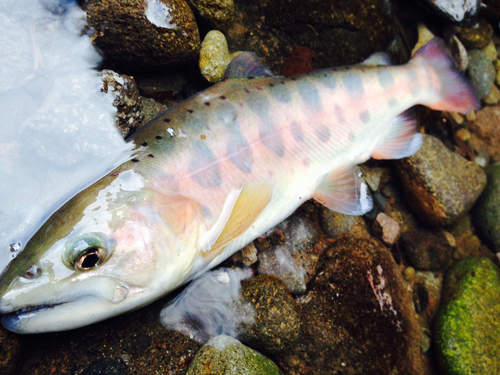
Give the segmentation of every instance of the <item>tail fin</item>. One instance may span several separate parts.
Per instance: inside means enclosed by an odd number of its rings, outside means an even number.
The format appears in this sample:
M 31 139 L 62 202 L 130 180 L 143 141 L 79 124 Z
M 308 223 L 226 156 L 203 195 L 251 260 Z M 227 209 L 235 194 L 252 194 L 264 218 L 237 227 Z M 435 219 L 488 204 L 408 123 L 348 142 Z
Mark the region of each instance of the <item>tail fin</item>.
M 439 100 L 425 105 L 435 110 L 441 110 L 453 112 L 467 113 L 472 109 L 480 109 L 480 101 L 475 90 L 464 74 L 456 71 L 454 61 L 448 53 L 445 43 L 440 38 L 434 38 L 423 46 L 416 52 L 411 61 L 416 61 L 425 64 L 435 71 L 438 81 L 433 83 L 438 92 Z

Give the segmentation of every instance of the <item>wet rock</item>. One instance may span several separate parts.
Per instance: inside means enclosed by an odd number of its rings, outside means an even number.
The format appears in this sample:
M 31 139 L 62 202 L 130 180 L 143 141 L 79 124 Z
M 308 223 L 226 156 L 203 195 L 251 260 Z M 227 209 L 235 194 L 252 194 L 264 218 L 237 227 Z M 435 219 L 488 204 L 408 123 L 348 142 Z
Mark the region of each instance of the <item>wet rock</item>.
M 488 105 L 497 105 L 500 101 L 500 90 L 495 86 L 497 85 L 492 85 L 491 89 L 489 93 L 484 99 L 484 103 Z
M 486 183 L 486 177 L 482 169 L 476 163 L 468 161 L 462 157 L 448 150 L 438 139 L 431 136 L 423 135 L 424 142 L 422 148 L 417 153 L 410 157 L 395 161 L 395 165 L 408 201 L 413 210 L 423 222 L 433 225 L 445 225 L 451 223 L 470 209 L 482 191 Z
M 498 318 L 500 314 L 500 272 L 490 259 L 471 257 L 455 265 L 447 276 L 444 289 L 442 303 L 436 322 L 435 342 L 437 355 L 444 374 L 495 374 L 500 373 L 500 358 L 498 354 L 500 350 L 500 344 L 498 340 L 500 333 L 500 322 Z
M 411 53 L 412 57 L 418 49 L 427 43 L 435 37 L 435 35 L 424 25 L 419 23 L 418 28 L 418 39 L 416 44 L 412 50 Z
M 496 162 L 500 161 L 500 128 L 498 125 L 500 122 L 500 106 L 487 106 L 477 112 L 475 121 L 469 123 L 469 130 L 479 138 L 485 146 L 492 162 Z
M 87 3 L 87 21 L 93 33 L 92 37 L 94 45 L 103 54 L 107 61 L 128 70 L 138 70 L 146 68 L 155 69 L 177 66 L 194 60 L 199 53 L 200 43 L 198 28 L 192 11 L 184 0 L 133 0 L 125 2 L 118 0 L 92 0 Z
M 116 73 L 110 70 L 103 70 L 98 74 L 101 76 L 103 84 L 101 91 L 114 96 L 113 105 L 117 108 L 116 119 L 116 124 L 123 137 L 126 138 L 135 131 L 138 127 L 142 125 L 144 118 L 142 99 L 133 77 Z
M 338 240 L 333 247 L 327 250 L 317 277 L 311 283 L 309 293 L 297 299 L 302 321 L 302 335 L 290 349 L 277 355 L 279 365 L 286 373 L 297 374 L 420 374 L 424 373 L 420 355 L 420 330 L 415 324 L 411 296 L 404 285 L 402 278 L 389 250 L 376 240 L 361 240 L 347 237 Z
M 246 266 L 250 266 L 254 264 L 258 261 L 257 250 L 253 242 L 244 247 L 240 251 L 236 253 L 231 257 L 234 261 L 243 263 Z
M 401 247 L 405 253 L 413 267 L 418 270 L 427 270 L 434 271 L 447 268 L 453 261 L 452 255 L 455 248 L 446 235 L 443 230 L 426 229 L 420 228 L 416 231 L 410 231 L 403 234 L 400 241 Z
M 268 358 L 256 351 L 247 347 L 234 338 L 224 335 L 219 335 L 206 343 L 197 353 L 187 371 L 186 375 L 228 375 L 237 374 L 260 375 L 277 375 L 282 374 L 278 367 Z
M 384 213 L 379 213 L 376 218 L 373 224 L 372 228 L 375 233 L 386 245 L 390 246 L 394 244 L 400 232 L 400 227 L 396 220 L 393 219 L 389 216 Z
M 169 107 L 152 99 L 148 98 L 143 98 L 143 99 L 144 124 L 151 120 L 159 114 L 163 112 Z
M 213 30 L 208 33 L 203 41 L 201 46 L 199 66 L 202 74 L 209 83 L 216 83 L 222 80 L 226 68 L 230 61 L 228 48 L 225 36 L 220 32 L 216 30 Z
M 316 55 L 310 48 L 301 46 L 294 49 L 287 58 L 283 66 L 282 72 L 281 74 L 286 77 L 289 77 L 314 71 L 314 69 L 311 64 L 313 59 Z
M 500 164 L 492 165 L 487 169 L 487 175 L 488 183 L 477 204 L 474 210 L 474 218 L 476 223 L 476 227 L 482 237 L 494 252 L 500 252 Z
M 299 270 L 295 261 L 288 250 L 286 246 L 280 245 L 278 246 L 263 252 L 259 253 L 259 263 L 258 270 L 259 274 L 265 274 L 277 276 L 281 279 L 292 293 L 297 294 L 303 294 L 306 290 L 306 285 L 304 277 L 305 271 Z
M 467 25 L 474 21 L 480 10 L 481 2 L 480 0 L 453 0 L 449 1 L 435 0 L 424 0 L 424 4 L 431 10 L 440 16 L 445 18 L 459 25 Z
M 8 331 L 4 328 L 0 326 L 0 375 L 12 375 L 16 373 L 15 371 L 21 347 L 21 344 L 18 336 Z
M 124 368 L 122 361 L 109 358 L 103 358 L 98 360 L 82 372 L 82 375 L 126 375 L 127 373 Z
M 153 98 L 161 102 L 168 100 L 174 100 L 177 98 L 181 99 L 180 94 L 187 83 L 186 77 L 178 73 L 172 73 L 170 74 L 145 74 L 137 75 L 134 77 L 141 94 L 150 98 Z
M 279 278 L 269 275 L 260 275 L 250 280 L 246 280 L 241 283 L 241 298 L 235 307 L 243 315 L 250 313 L 253 321 L 246 319 L 238 327 L 239 338 L 244 342 L 260 350 L 272 353 L 283 351 L 292 345 L 296 340 L 300 331 L 300 319 L 295 302 L 284 283 Z
M 222 31 L 226 31 L 231 26 L 234 16 L 234 5 L 233 0 L 188 0 L 188 2 L 198 15 L 208 23 L 212 29 L 216 29 Z
M 482 50 L 474 49 L 469 51 L 469 64 L 467 70 L 468 76 L 480 99 L 484 99 L 490 91 L 496 76 L 496 71 L 491 61 Z
M 414 307 L 417 314 L 424 319 L 425 324 L 423 325 L 427 328 L 432 329 L 432 325 L 436 316 L 441 298 L 443 278 L 442 273 L 427 271 L 418 271 L 415 275 L 412 285 Z
M 283 232 L 284 236 L 285 244 L 292 254 L 294 253 L 303 251 L 314 244 L 317 236 L 317 231 L 313 223 L 309 220 L 300 216 L 294 215 L 278 225 L 278 228 Z
M 490 43 L 484 48 L 482 50 L 491 61 L 494 62 L 496 59 L 497 61 L 497 51 L 494 43 L 492 42 L 494 41 L 490 41 Z
M 476 24 L 471 27 L 463 28 L 459 31 L 457 35 L 458 37 L 467 49 L 480 49 L 484 48 L 488 45 L 493 34 L 493 30 L 490 24 L 484 19 L 480 18 Z
M 322 228 L 328 236 L 335 239 L 339 237 L 352 231 L 354 227 L 356 220 L 356 216 L 348 215 L 336 212 L 331 210 L 326 207 L 321 207 L 320 213 Z

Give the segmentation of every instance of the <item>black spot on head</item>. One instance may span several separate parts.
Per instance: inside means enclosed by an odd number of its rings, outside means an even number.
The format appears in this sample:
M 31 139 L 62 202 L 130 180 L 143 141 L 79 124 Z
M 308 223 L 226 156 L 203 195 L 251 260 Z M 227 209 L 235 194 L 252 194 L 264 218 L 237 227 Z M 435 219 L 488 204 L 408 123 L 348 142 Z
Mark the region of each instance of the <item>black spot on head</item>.
M 133 158 L 135 159 L 131 159 L 131 161 L 135 163 L 139 162 L 139 159 Z
M 227 98 L 225 96 L 221 95 L 220 98 L 221 100 L 225 100 Z
M 248 89 L 243 90 L 248 94 L 249 92 L 250 94 L 250 90 Z
M 274 87 L 274 84 L 272 83 L 269 84 L 270 87 Z
M 162 120 L 165 121 L 163 122 L 169 123 L 171 120 L 168 118 Z
M 154 137 L 158 140 L 161 140 L 162 138 L 163 137 L 158 135 Z
M 147 142 L 143 142 L 142 145 L 144 147 L 146 147 L 148 145 Z
M 191 113 L 195 112 L 191 109 L 186 110 L 189 112 L 187 113 Z
M 152 154 L 148 154 L 148 157 L 153 158 L 154 158 L 154 155 Z
M 208 102 L 204 102 L 204 103 L 206 106 L 210 106 L 210 102 L 206 101 Z

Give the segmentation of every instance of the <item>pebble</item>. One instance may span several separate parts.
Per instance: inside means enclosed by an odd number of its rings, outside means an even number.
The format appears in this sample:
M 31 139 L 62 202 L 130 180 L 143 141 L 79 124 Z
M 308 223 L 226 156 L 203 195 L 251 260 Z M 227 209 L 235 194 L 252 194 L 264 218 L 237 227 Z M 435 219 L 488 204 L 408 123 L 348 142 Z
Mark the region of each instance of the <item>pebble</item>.
M 176 66 L 180 66 L 197 58 L 200 47 L 200 39 L 198 29 L 193 12 L 184 0 L 130 0 L 126 2 L 119 0 L 91 0 L 86 2 L 87 21 L 88 25 L 94 33 L 91 37 L 95 46 L 104 56 L 106 60 L 129 71 L 134 70 L 154 69 L 158 70 Z
M 283 374 L 271 360 L 260 353 L 244 345 L 237 340 L 229 336 L 224 335 L 220 335 L 208 341 L 196 354 L 187 371 L 186 375 L 231 375 L 235 374 L 258 375 L 278 375 Z
M 473 85 L 480 99 L 484 99 L 490 91 L 496 76 L 496 71 L 491 61 L 482 50 L 474 49 L 469 50 L 469 64 L 467 70 L 468 76 L 472 85 Z
M 216 83 L 222 80 L 226 67 L 230 62 L 228 46 L 225 36 L 220 31 L 212 30 L 206 36 L 201 45 L 199 64 L 200 70 L 202 74 L 209 83 Z
M 290 251 L 292 253 L 303 252 L 314 244 L 317 236 L 317 231 L 313 223 L 309 220 L 303 217 L 297 215 L 293 215 L 285 220 L 277 226 L 283 233 L 286 246 Z
M 408 201 L 413 210 L 423 222 L 433 225 L 446 225 L 451 223 L 470 209 L 486 185 L 486 177 L 482 169 L 475 162 L 471 162 L 447 149 L 437 138 L 427 135 L 423 135 L 423 147 L 417 153 L 410 157 L 395 161 L 395 165 Z
M 435 340 L 437 357 L 443 374 L 500 374 L 500 343 L 498 339 L 500 332 L 500 271 L 491 260 L 485 258 L 471 257 L 456 264 L 448 274 L 443 292 L 441 307 L 436 320 Z
M 326 207 L 321 207 L 320 213 L 322 228 L 328 236 L 334 239 L 342 236 L 342 235 L 350 233 L 353 229 L 356 221 L 356 216 L 353 216 L 340 213 L 331 210 Z
M 463 44 L 467 49 L 482 49 L 486 47 L 490 42 L 491 38 L 493 34 L 493 29 L 489 23 L 484 19 L 480 18 L 476 24 L 471 27 L 463 28 L 459 31 L 457 35 Z
M 142 98 L 133 77 L 125 75 L 119 74 L 111 70 L 106 69 L 98 73 L 101 77 L 103 84 L 101 91 L 114 97 L 113 104 L 117 109 L 116 118 L 116 125 L 125 139 L 135 131 L 139 127 L 142 125 L 144 118 Z
M 489 93 L 483 100 L 485 104 L 490 105 L 497 105 L 500 101 L 500 90 L 495 86 L 497 85 L 492 85 L 491 89 Z
M 376 218 L 373 224 L 372 228 L 375 234 L 380 237 L 386 245 L 391 246 L 395 243 L 399 235 L 400 231 L 400 227 L 397 221 L 393 219 L 389 216 L 384 213 L 379 213 Z
M 413 56 L 417 50 L 435 37 L 435 35 L 423 24 L 418 24 L 418 39 L 416 44 L 412 50 L 411 53 L 412 57 Z
M 498 125 L 500 122 L 500 105 L 495 106 L 487 106 L 477 112 L 475 121 L 469 122 L 469 131 L 474 134 L 480 139 L 487 150 L 492 162 L 496 162 L 500 161 L 500 128 Z
M 497 55 L 497 51 L 493 41 L 489 41 L 491 42 L 484 48 L 482 50 L 486 55 L 492 62 L 496 61 L 498 56 Z
M 474 209 L 473 213 L 476 224 L 476 228 L 492 251 L 496 252 L 500 252 L 500 168 L 500 164 L 490 165 L 487 170 L 487 175 L 488 183 L 477 204 Z
M 198 15 L 209 24 L 209 26 L 213 29 L 224 31 L 228 30 L 232 24 L 235 10 L 233 0 L 188 0 L 188 2 Z
M 424 4 L 438 15 L 447 19 L 459 25 L 470 24 L 476 17 L 479 13 L 481 4 L 481 0 L 454 0 L 450 1 L 434 0 L 424 0 Z
M 500 59 L 497 59 L 494 64 L 495 66 L 496 73 L 495 82 L 499 87 L 500 85 Z
M 297 339 L 299 335 L 301 324 L 295 301 L 284 283 L 279 278 L 269 275 L 260 275 L 250 280 L 244 280 L 241 284 L 241 297 L 235 307 L 241 316 L 249 315 L 249 319 L 242 319 L 243 322 L 238 325 L 238 336 L 242 341 L 255 348 L 270 353 L 280 352 L 290 347 Z

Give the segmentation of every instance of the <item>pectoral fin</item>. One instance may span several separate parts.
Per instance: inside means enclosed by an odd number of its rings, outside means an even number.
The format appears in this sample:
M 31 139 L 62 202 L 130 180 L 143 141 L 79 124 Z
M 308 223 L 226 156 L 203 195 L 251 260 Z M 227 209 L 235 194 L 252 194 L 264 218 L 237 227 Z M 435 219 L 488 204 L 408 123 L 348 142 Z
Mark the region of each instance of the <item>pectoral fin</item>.
M 275 187 L 275 182 L 271 179 L 265 179 L 258 182 L 252 183 L 230 193 L 225 203 L 221 214 L 214 227 L 202 236 L 200 240 L 200 245 L 204 255 L 212 254 L 221 250 L 250 227 L 268 205 L 273 195 Z
M 349 167 L 336 170 L 325 176 L 316 189 L 313 195 L 314 199 L 334 211 L 350 215 L 361 215 L 371 210 L 373 205 L 370 193 L 366 184 L 361 176 L 360 170 L 356 167 Z

